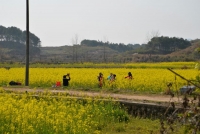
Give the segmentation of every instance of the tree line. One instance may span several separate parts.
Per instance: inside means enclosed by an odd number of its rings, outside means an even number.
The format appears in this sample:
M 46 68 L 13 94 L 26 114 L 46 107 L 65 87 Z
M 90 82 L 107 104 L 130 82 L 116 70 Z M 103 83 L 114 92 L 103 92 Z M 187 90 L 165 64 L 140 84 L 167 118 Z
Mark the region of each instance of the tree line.
M 176 51 L 187 48 L 187 47 L 191 46 L 191 42 L 182 38 L 172 37 L 168 37 L 163 36 L 159 37 L 154 37 L 146 44 L 128 44 L 126 45 L 122 43 L 112 43 L 99 41 L 93 40 L 86 40 L 86 39 L 81 41 L 81 45 L 86 46 L 94 47 L 99 46 L 104 47 L 108 47 L 119 52 L 125 52 L 127 51 L 135 53 L 135 52 L 139 53 L 143 53 L 160 54 L 168 54 L 173 52 Z
M 119 52 L 123 52 L 135 49 L 141 47 L 139 46 L 141 45 L 137 44 L 132 45 L 134 44 L 128 44 L 126 45 L 122 43 L 111 43 L 107 41 L 108 42 L 104 42 L 95 40 L 89 40 L 85 39 L 81 41 L 81 45 L 85 46 L 94 47 L 100 46 L 102 47 L 106 47 L 110 48 Z
M 21 43 L 22 44 L 26 44 L 26 31 L 23 31 L 16 27 L 12 27 L 14 26 L 10 27 L 6 28 L 6 27 L 0 25 L 0 41 L 4 41 Z M 29 39 L 30 37 L 29 41 L 31 42 L 29 42 L 31 46 L 36 47 L 40 47 L 41 45 L 41 43 L 40 38 L 39 38 L 35 35 L 33 33 L 29 32 Z
M 154 37 L 148 42 L 146 46 L 146 50 L 147 50 L 152 53 L 157 54 L 168 54 L 174 52 L 178 50 L 184 49 L 190 46 L 191 46 L 191 42 L 187 40 L 182 38 L 172 37 L 166 37 L 162 36 L 160 37 Z

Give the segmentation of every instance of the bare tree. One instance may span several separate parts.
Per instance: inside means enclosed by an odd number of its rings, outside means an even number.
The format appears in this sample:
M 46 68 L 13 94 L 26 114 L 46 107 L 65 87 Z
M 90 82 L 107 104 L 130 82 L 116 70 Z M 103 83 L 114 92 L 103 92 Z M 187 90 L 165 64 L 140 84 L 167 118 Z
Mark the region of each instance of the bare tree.
M 147 43 L 151 41 L 151 39 L 155 37 L 159 37 L 160 36 L 160 32 L 158 30 L 156 31 L 151 31 L 151 33 L 148 32 L 146 37 L 147 41 Z M 152 53 L 150 51 L 149 58 L 151 61 L 151 57 Z M 150 48 L 153 49 L 155 48 Z
M 77 60 L 78 52 L 77 54 L 78 41 L 79 37 L 78 34 L 75 34 L 74 38 L 72 38 L 71 42 L 72 40 L 73 50 L 73 63 L 74 61 L 74 56 L 77 63 Z M 75 53 L 75 57 L 74 55 Z
M 148 32 L 146 37 L 147 41 L 147 43 L 154 37 L 159 37 L 160 36 L 160 32 L 158 30 L 156 31 L 151 31 L 150 33 Z
M 107 41 L 108 43 L 108 40 L 106 36 L 103 37 L 104 47 L 104 51 L 102 52 L 104 52 L 103 56 L 104 58 L 103 59 L 105 63 L 107 59 L 106 58 L 105 45 Z

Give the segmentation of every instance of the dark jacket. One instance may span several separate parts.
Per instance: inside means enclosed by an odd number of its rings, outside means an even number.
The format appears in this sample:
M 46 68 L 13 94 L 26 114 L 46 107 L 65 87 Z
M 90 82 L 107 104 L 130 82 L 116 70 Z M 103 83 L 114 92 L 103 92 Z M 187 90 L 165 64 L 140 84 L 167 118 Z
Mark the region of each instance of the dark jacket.
M 64 75 L 63 78 L 63 86 L 68 86 L 69 85 L 70 77 L 71 76 Z

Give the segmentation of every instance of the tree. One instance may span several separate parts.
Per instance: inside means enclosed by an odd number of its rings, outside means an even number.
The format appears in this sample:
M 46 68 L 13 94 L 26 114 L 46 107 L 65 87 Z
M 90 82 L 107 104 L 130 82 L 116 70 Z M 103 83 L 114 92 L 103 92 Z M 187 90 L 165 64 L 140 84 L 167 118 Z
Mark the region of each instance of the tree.
M 76 63 L 78 60 L 77 59 L 78 55 L 77 51 L 78 45 L 78 37 L 79 39 L 78 34 L 75 34 L 74 38 L 72 38 L 71 42 L 72 40 L 73 50 L 73 62 L 74 60 L 74 52 L 75 54 Z
M 0 25 L 0 41 L 2 41 L 6 40 L 5 37 L 7 28 L 6 30 L 6 27 Z
M 160 33 L 157 29 L 157 31 L 151 31 L 151 33 L 148 32 L 146 36 L 147 42 L 149 42 L 152 38 L 157 37 L 161 36 L 160 35 Z
M 105 46 L 107 42 L 108 44 L 108 40 L 106 36 L 104 36 L 104 46 L 103 44 L 104 50 L 103 49 L 104 54 L 103 52 L 104 61 L 105 63 L 107 59 L 106 58 L 106 50 L 105 52 L 106 46 Z
M 146 47 L 146 48 L 150 50 L 151 54 L 168 54 L 177 50 L 184 49 L 192 45 L 191 44 L 189 41 L 182 39 L 184 38 L 180 38 L 172 37 L 173 38 L 167 37 L 162 36 L 160 37 L 153 37 L 148 43 Z
M 16 27 L 9 27 L 7 28 L 3 26 L 0 26 L 0 41 L 6 41 L 17 42 L 22 44 L 26 44 L 26 31 L 23 31 Z M 30 45 L 35 47 L 39 47 L 41 46 L 41 42 L 39 38 L 37 36 L 30 32 Z

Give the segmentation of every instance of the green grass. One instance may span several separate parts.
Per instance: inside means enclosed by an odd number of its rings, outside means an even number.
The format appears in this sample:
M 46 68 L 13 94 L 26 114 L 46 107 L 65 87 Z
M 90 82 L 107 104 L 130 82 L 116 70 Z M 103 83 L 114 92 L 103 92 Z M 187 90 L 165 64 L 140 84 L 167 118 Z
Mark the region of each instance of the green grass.
M 166 62 L 148 63 L 92 63 L 88 62 L 86 63 L 77 63 L 61 64 L 63 63 L 55 64 L 50 64 L 30 63 L 29 67 L 32 68 L 162 68 L 164 69 L 169 68 L 178 69 L 185 68 L 189 69 L 194 68 L 196 63 L 194 62 Z M 14 63 L 10 62 L 12 63 L 0 63 L 0 67 L 3 68 L 8 68 L 6 67 L 12 68 L 25 67 L 25 63 Z
M 107 125 L 102 131 L 102 134 L 160 134 L 160 129 L 161 127 L 159 119 L 154 120 L 141 118 L 130 117 L 130 119 L 128 123 L 115 123 Z M 165 125 L 166 130 L 168 134 L 186 134 L 186 130 L 184 126 L 174 126 L 174 131 L 171 131 L 169 127 L 170 126 Z

